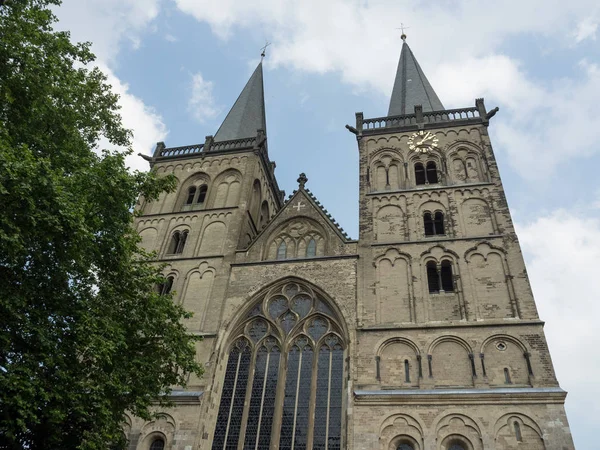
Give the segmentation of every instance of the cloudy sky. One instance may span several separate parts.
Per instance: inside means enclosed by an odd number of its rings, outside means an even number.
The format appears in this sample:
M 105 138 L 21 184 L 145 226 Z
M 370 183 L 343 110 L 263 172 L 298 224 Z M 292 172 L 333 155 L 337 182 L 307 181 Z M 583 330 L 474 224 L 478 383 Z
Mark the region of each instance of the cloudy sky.
M 271 44 L 264 64 L 269 147 L 280 186 L 289 193 L 295 188 L 299 171 L 309 176 L 309 187 L 352 237 L 357 237 L 357 147 L 354 137 L 343 126 L 354 123 L 354 112 L 363 111 L 366 117 L 385 116 L 401 45 L 399 26 L 407 24 L 408 42 L 446 108 L 473 106 L 475 97 L 485 97 L 487 108 L 501 107 L 489 128 L 542 320 L 547 320 L 546 332 L 560 383 L 569 393 L 566 405 L 577 449 L 598 449 L 596 431 L 600 409 L 600 340 L 595 330 L 600 314 L 600 288 L 590 283 L 597 278 L 600 259 L 600 188 L 595 165 L 600 163 L 600 30 L 600 7 L 596 0 L 505 0 L 501 2 L 466 0 L 421 1 L 315 0 L 65 0 L 58 12 L 62 27 L 71 30 L 74 39 L 92 41 L 99 65 L 106 71 L 115 90 L 120 93 L 124 123 L 135 131 L 135 151 L 150 154 L 157 140 L 172 146 L 201 143 L 206 135 L 214 134 L 259 60 L 260 49 L 268 39 Z M 130 158 L 131 167 L 146 170 L 146 163 L 139 157 Z

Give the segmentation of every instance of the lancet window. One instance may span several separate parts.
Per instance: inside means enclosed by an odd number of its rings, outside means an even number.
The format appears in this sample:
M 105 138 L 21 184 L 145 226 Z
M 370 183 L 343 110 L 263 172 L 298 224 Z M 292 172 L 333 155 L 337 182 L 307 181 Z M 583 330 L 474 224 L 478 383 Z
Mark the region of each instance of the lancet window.
M 344 372 L 344 341 L 339 322 L 328 303 L 308 286 L 293 281 L 273 287 L 249 313 L 230 346 L 212 449 L 221 450 L 236 448 L 269 450 L 275 442 L 280 450 L 303 449 L 341 450 L 341 442 Z

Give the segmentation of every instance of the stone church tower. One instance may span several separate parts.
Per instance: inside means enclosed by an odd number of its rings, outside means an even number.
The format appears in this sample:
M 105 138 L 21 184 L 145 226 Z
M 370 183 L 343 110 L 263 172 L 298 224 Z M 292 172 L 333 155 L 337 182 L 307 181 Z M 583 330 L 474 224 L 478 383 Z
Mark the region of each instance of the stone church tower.
M 131 449 L 150 450 L 305 450 L 481 450 L 485 449 L 562 450 L 574 449 L 564 408 L 566 393 L 558 385 L 507 204 L 488 133 L 489 120 L 498 110 L 487 111 L 482 98 L 472 107 L 446 110 L 404 41 L 387 116 L 368 120 L 357 112 L 355 126 L 346 126 L 357 138 L 360 168 L 360 239 L 350 239 L 306 186 L 307 178 L 301 173 L 296 191 L 285 201 L 274 174 L 275 163 L 269 160 L 261 62 L 217 132 L 202 144 L 168 149 L 160 142 L 150 162 L 157 174 L 174 174 L 179 181 L 178 190 L 150 203 L 141 203 L 136 225 L 146 249 L 155 251 L 169 281 L 160 289 L 174 292 L 176 301 L 195 314 L 187 323 L 190 332 L 204 337 L 197 345 L 197 357 L 207 371 L 201 379 L 191 378 L 187 388 L 172 391 L 175 406 L 150 423 L 131 416 L 126 425 Z

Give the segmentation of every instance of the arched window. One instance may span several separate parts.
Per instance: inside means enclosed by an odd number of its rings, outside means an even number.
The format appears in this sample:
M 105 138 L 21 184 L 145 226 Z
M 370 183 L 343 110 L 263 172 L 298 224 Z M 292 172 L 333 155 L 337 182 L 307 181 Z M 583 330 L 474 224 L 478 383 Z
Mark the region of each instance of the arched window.
M 180 232 L 176 231 L 172 236 L 169 246 L 168 250 L 168 254 L 175 254 L 178 247 L 179 247 L 180 237 L 181 239 Z
M 448 448 L 448 450 L 466 450 L 467 448 L 464 443 L 463 443 L 460 441 L 453 441 Z
M 269 208 L 268 203 L 266 200 L 262 203 L 261 207 L 259 223 L 259 229 L 261 229 L 265 227 L 269 219 Z
M 186 230 L 182 232 L 178 231 L 175 231 L 172 236 L 170 244 L 168 250 L 168 254 L 182 254 L 187 238 L 188 234 L 188 230 Z
M 434 219 L 434 231 L 436 235 L 445 235 L 444 226 L 444 217 L 442 212 L 438 210 L 435 214 Z
M 285 242 L 286 241 L 282 241 L 279 246 L 277 250 L 277 258 L 278 260 L 282 260 L 286 259 L 287 255 L 287 246 Z
M 432 216 L 430 212 L 425 212 L 423 217 L 424 223 L 424 227 L 425 235 L 428 236 L 433 236 L 435 233 L 434 222 L 432 218 Z
M 450 261 L 444 260 L 439 267 L 436 263 L 432 261 L 428 262 L 426 266 L 427 272 L 427 277 L 429 292 L 432 293 L 437 293 L 441 291 L 450 292 L 454 292 L 454 286 L 452 269 L 452 265 Z
M 433 215 L 429 212 L 425 212 L 423 217 L 424 225 L 425 236 L 445 235 L 444 228 L 444 217 L 442 211 L 438 211 Z
M 306 250 L 306 257 L 315 257 L 316 255 L 316 242 L 312 237 L 308 243 Z
M 508 368 L 504 368 L 505 384 L 512 384 L 511 378 L 510 376 L 510 372 Z
M 208 179 L 201 176 L 194 179 L 184 195 L 183 200 L 180 200 L 181 210 L 185 211 L 203 209 L 206 205 L 208 186 Z
M 278 449 L 320 449 L 341 450 L 342 406 L 344 383 L 344 345 L 339 323 L 327 302 L 310 288 L 299 283 L 291 282 L 273 288 L 250 312 L 236 334 L 238 337 L 230 347 L 212 447 L 213 450 L 223 450 L 234 448 L 269 449 L 278 442 Z M 283 405 L 276 416 L 276 405 Z
M 410 370 L 409 361 L 405 359 L 404 364 L 405 376 L 405 380 L 406 382 L 410 382 Z
M 435 162 L 431 161 L 429 161 L 426 166 L 426 175 L 427 183 L 432 184 L 438 183 L 438 179 L 437 168 Z
M 413 448 L 412 444 L 408 443 L 404 442 L 406 443 L 401 443 L 397 448 L 397 450 L 414 450 L 414 446 Z
M 166 295 L 170 293 L 174 282 L 174 278 L 175 277 L 171 276 L 165 280 L 165 282 L 158 285 L 157 288 L 158 293 L 162 295 Z
M 454 290 L 453 276 L 452 269 L 452 265 L 450 261 L 444 260 L 441 264 L 441 285 L 442 289 L 446 292 L 453 292 Z
M 415 175 L 416 185 L 422 185 L 426 184 L 426 179 L 425 170 L 422 163 L 419 162 L 415 164 Z
M 198 196 L 196 202 L 198 204 L 202 204 L 205 202 L 207 193 L 208 186 L 206 185 L 201 185 L 199 189 Z
M 163 439 L 162 438 L 158 438 L 153 440 L 150 446 L 150 450 L 164 450 L 165 444 Z
M 430 293 L 438 293 L 440 290 L 440 282 L 437 268 L 437 264 L 433 261 L 431 261 L 426 264 L 427 272 L 428 287 Z
M 516 421 L 515 420 L 513 424 L 515 433 L 516 440 L 519 442 L 522 442 L 522 436 L 520 426 L 518 422 Z
M 196 188 L 195 186 L 191 186 L 188 191 L 188 195 L 185 204 L 187 205 L 191 205 L 194 201 L 195 196 L 196 192 Z

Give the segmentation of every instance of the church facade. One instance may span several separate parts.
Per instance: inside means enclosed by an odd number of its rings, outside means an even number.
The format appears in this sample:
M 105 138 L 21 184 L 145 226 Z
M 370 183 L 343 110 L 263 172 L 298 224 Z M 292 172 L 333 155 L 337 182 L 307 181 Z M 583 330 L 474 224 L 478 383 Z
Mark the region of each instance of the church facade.
M 356 136 L 359 154 L 359 238 L 350 239 L 309 189 L 304 173 L 298 179 L 298 188 L 286 199 L 278 186 L 267 146 L 262 64 L 258 66 L 216 134 L 201 144 L 170 149 L 160 142 L 149 162 L 156 173 L 176 175 L 178 189 L 151 203 L 140 202 L 136 226 L 144 246 L 166 264 L 164 292 L 173 291 L 178 302 L 195 315 L 185 323 L 191 333 L 204 337 L 197 345 L 197 358 L 206 367 L 203 378 L 190 378 L 187 388 L 172 391 L 174 406 L 149 423 L 130 416 L 126 425 L 131 449 L 151 450 L 266 450 L 343 449 L 368 450 L 569 450 L 574 448 L 564 407 L 565 393 L 557 382 L 487 131 L 496 109 L 488 112 L 481 98 L 471 108 L 445 109 L 407 44 L 403 44 L 388 115 L 370 120 L 357 112 L 355 125 L 346 127 Z

